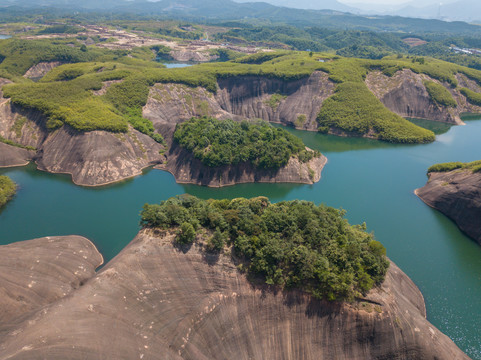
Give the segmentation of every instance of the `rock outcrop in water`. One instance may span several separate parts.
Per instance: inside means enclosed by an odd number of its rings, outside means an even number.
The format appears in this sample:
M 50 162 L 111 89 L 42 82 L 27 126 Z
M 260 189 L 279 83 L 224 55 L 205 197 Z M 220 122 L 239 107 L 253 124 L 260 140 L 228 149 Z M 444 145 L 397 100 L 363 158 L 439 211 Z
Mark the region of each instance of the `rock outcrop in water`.
M 426 185 L 415 192 L 426 204 L 440 211 L 454 221 L 463 232 L 481 244 L 481 173 L 478 172 L 474 173 L 470 170 L 455 170 L 450 172 L 435 172 L 429 173 L 429 180 Z
M 92 269 L 101 263 L 101 258 L 88 241 L 77 237 L 45 238 L 1 247 L 2 285 L 12 290 L 0 298 L 1 308 L 5 315 L 0 318 L 0 359 L 150 359 L 154 358 L 173 359 L 434 359 L 468 359 L 454 343 L 426 320 L 423 297 L 415 285 L 396 265 L 392 263 L 382 287 L 373 290 L 360 303 L 348 304 L 321 302 L 297 291 L 277 292 L 265 286 L 254 286 L 239 272 L 229 256 L 206 254 L 198 244 L 182 251 L 172 245 L 174 234 L 144 230 L 116 257 L 95 275 Z
M 201 161 L 192 157 L 188 151 L 173 143 L 168 155 L 168 163 L 157 165 L 155 168 L 168 171 L 173 174 L 178 183 L 186 183 L 216 187 L 254 182 L 261 183 L 297 183 L 312 184 L 319 181 L 321 177 L 321 172 L 324 166 L 327 162 L 327 158 L 322 155 L 315 157 L 306 163 L 302 163 L 296 158 L 291 158 L 286 166 L 278 169 L 259 169 L 250 163 L 241 163 L 234 166 L 228 165 L 217 167 L 210 167 L 203 165 Z

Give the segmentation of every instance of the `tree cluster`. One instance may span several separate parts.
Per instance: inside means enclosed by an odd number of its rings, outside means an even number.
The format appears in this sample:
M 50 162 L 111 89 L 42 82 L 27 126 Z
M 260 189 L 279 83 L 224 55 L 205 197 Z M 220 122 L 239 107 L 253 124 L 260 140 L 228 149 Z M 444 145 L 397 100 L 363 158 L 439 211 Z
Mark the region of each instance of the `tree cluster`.
M 341 301 L 354 299 L 383 281 L 389 265 L 385 255 L 385 248 L 370 234 L 365 231 L 365 225 L 351 226 L 344 217 L 344 211 L 306 201 L 295 200 L 271 204 L 267 198 L 261 197 L 249 199 L 239 198 L 231 200 L 202 200 L 189 195 L 183 195 L 152 205 L 146 204 L 141 213 L 141 224 L 145 227 L 178 230 L 178 241 L 182 243 L 195 241 L 195 233 L 208 237 L 208 248 L 219 250 L 227 246 L 232 247 L 233 256 L 243 265 L 239 266 L 251 275 L 252 279 L 261 278 L 268 284 L 286 288 L 299 288 L 320 299 Z
M 194 118 L 177 126 L 174 135 L 174 140 L 187 150 L 191 152 L 206 165 L 213 167 L 236 164 L 244 162 L 252 162 L 256 167 L 275 169 L 285 166 L 292 156 L 297 156 L 301 161 L 306 162 L 317 156 L 316 152 L 307 150 L 302 140 L 283 129 L 275 128 L 264 121 L 252 123 L 246 121 L 238 122 L 231 120 L 219 120 L 208 117 Z

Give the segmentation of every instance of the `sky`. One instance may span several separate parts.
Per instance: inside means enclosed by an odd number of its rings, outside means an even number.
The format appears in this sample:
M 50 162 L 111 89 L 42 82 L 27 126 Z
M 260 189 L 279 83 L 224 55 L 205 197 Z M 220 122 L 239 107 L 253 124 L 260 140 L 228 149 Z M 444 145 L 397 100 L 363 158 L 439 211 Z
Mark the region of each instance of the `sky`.
M 407 0 L 338 0 L 339 2 L 347 4 L 362 3 L 376 4 L 391 5 L 397 5 L 408 2 Z

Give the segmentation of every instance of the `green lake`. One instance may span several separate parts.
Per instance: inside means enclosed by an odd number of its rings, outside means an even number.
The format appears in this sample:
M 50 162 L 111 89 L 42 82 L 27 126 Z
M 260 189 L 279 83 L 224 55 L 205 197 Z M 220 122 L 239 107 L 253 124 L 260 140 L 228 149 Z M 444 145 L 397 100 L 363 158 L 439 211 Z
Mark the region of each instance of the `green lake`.
M 408 274 L 423 292 L 428 310 L 428 319 L 474 359 L 481 359 L 481 247 L 461 233 L 449 219 L 427 206 L 412 192 L 426 183 L 426 168 L 435 163 L 453 161 L 472 161 L 481 159 L 481 120 L 468 120 L 466 126 L 457 126 L 446 129 L 441 126 L 436 142 L 425 145 L 395 145 L 359 138 L 342 138 L 314 133 L 289 130 L 301 137 L 308 146 L 321 151 L 328 157 L 328 163 L 322 173 L 321 181 L 313 185 L 277 184 L 245 184 L 219 189 L 177 184 L 171 174 L 157 170 L 147 170 L 143 175 L 116 185 L 97 188 L 85 188 L 73 185 L 68 176 L 47 174 L 36 170 L 34 164 L 22 168 L 0 169 L 0 173 L 10 176 L 19 186 L 18 195 L 0 212 L 0 244 L 51 235 L 79 234 L 89 238 L 95 243 L 108 261 L 127 245 L 138 231 L 139 213 L 144 203 L 155 203 L 172 196 L 186 192 L 204 198 L 223 198 L 267 196 L 273 201 L 303 199 L 346 209 L 350 223 L 366 222 L 368 227 L 387 248 L 388 256 Z

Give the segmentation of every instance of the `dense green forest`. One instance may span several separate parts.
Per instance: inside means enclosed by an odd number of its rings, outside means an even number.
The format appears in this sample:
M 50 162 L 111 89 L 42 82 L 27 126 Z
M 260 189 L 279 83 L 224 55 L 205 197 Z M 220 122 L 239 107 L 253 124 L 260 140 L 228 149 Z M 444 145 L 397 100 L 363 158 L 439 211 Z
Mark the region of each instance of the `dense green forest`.
M 428 142 L 434 140 L 434 135 L 431 131 L 418 127 L 396 114 L 388 110 L 369 90 L 364 83 L 346 82 L 338 85 L 335 95 L 325 101 L 318 116 L 319 123 L 322 130 L 326 132 L 331 128 L 336 128 L 341 129 L 350 133 L 367 134 L 373 129 L 376 131 L 376 136 L 381 140 L 392 142 L 411 143 Z
M 177 125 L 174 135 L 174 140 L 187 150 L 191 152 L 206 165 L 214 167 L 225 165 L 233 165 L 244 162 L 251 162 L 255 167 L 276 169 L 286 165 L 291 157 L 295 156 L 302 162 L 307 162 L 315 156 L 321 156 L 318 152 L 306 150 L 305 146 L 301 140 L 283 129 L 273 127 L 266 122 L 261 120 L 251 123 L 247 121 L 237 122 L 230 120 L 219 120 L 212 118 L 204 117 L 202 118 L 193 118 L 189 121 Z
M 220 251 L 232 247 L 232 254 L 240 263 L 239 268 L 251 275 L 251 280 L 261 278 L 268 284 L 288 289 L 299 288 L 311 294 L 316 298 L 337 301 L 353 300 L 384 280 L 389 263 L 385 255 L 385 248 L 370 234 L 366 232 L 365 224 L 352 226 L 344 218 L 344 211 L 322 205 L 317 206 L 311 202 L 297 200 L 272 204 L 264 197 L 249 199 L 238 198 L 231 200 L 201 200 L 188 194 L 163 201 L 156 205 L 146 204 L 141 213 L 141 224 L 145 227 L 151 227 L 177 231 L 177 241 L 182 244 L 190 244 L 196 241 L 205 241 L 207 250 Z
M 0 208 L 4 206 L 14 195 L 16 191 L 16 186 L 14 182 L 11 179 L 6 176 L 0 176 Z
M 477 161 L 471 162 L 468 163 L 456 162 L 451 162 L 432 165 L 428 170 L 428 173 L 435 172 L 447 172 L 455 170 L 470 170 L 473 172 L 480 172 L 481 170 L 481 160 Z

